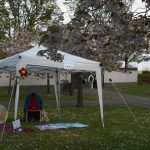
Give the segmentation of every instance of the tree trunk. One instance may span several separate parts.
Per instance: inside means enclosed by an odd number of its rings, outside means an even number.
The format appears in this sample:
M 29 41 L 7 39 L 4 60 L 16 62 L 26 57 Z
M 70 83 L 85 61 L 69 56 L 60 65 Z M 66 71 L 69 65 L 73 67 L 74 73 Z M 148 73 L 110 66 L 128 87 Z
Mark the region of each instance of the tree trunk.
M 75 81 L 74 83 L 75 78 L 75 74 L 71 74 L 71 78 L 70 91 L 70 95 L 73 95 L 74 94 L 74 90 L 75 84 L 74 86 Z
M 125 56 L 125 72 L 127 72 L 128 66 L 128 56 Z
M 104 78 L 104 70 L 103 68 L 101 73 L 102 77 L 102 87 L 103 89 L 105 85 Z
M 83 91 L 82 78 L 82 74 L 80 73 L 77 74 L 78 83 L 77 88 L 78 88 L 77 99 L 77 105 L 75 106 L 79 107 L 83 107 Z
M 47 73 L 47 93 L 50 93 L 50 75 L 51 74 Z
M 9 81 L 9 85 L 8 92 L 10 95 L 11 89 L 11 82 L 12 74 L 10 72 Z
M 17 79 L 15 79 L 15 82 L 13 94 L 13 98 L 15 99 L 16 93 L 17 83 Z

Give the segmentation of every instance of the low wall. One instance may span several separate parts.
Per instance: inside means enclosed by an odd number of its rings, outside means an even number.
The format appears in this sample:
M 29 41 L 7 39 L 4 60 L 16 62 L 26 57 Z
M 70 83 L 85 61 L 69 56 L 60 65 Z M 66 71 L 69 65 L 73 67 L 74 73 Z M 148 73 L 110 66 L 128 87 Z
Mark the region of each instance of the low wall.
M 44 78 L 43 79 L 36 76 L 33 76 L 31 75 L 29 76 L 22 81 L 21 81 L 20 85 L 23 86 L 27 86 L 42 85 L 47 85 L 47 80 L 48 79 Z M 0 87 L 9 86 L 9 79 L 10 75 L 5 73 L 1 73 L 3 74 L 0 74 L 1 78 L 0 76 Z M 71 79 L 71 75 L 69 74 L 64 73 L 66 74 L 61 74 L 60 79 L 62 81 L 66 81 L 66 79 L 69 83 Z M 50 78 L 50 85 L 54 85 L 54 81 L 53 78 Z M 14 83 L 14 79 L 11 80 L 12 84 Z
M 118 83 L 135 83 L 133 82 L 137 83 L 138 77 L 138 71 L 136 70 L 131 70 L 126 72 L 122 71 L 113 71 L 111 72 L 105 71 L 104 76 L 104 82 L 106 83 L 110 83 L 109 80 L 111 78 L 113 82 Z M 21 82 L 22 87 L 23 86 L 28 86 L 41 85 L 45 85 L 47 84 L 47 80 L 45 77 L 44 79 L 34 76 L 29 76 Z M 3 74 L 5 73 L 1 74 L 0 73 L 1 78 L 0 76 L 0 87 L 9 86 L 9 74 Z M 71 80 L 71 74 L 62 74 L 61 77 L 61 81 L 66 81 L 66 79 L 69 83 Z M 53 85 L 54 83 L 53 78 L 50 78 L 50 85 Z M 15 80 L 12 80 L 12 85 L 14 81 Z
M 109 79 L 111 78 L 114 83 L 131 83 L 131 82 L 133 83 L 138 81 L 138 71 L 136 70 L 131 70 L 126 72 L 122 71 L 113 71 L 111 72 L 105 71 L 104 76 L 104 82 L 106 83 L 110 83 Z

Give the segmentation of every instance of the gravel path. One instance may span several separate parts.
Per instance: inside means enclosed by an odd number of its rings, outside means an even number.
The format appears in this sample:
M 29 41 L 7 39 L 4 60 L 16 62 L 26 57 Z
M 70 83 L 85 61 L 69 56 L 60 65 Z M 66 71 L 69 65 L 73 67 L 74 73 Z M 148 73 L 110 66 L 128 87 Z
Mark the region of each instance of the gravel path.
M 130 95 L 124 94 L 121 93 L 122 96 L 127 103 L 128 104 L 140 106 L 145 107 L 149 107 L 150 109 L 150 98 L 143 97 Z M 122 99 L 118 93 L 116 92 L 112 92 L 104 89 L 103 92 L 103 101 L 104 105 L 122 104 L 124 104 L 124 103 Z M 61 103 L 61 105 L 76 105 L 76 100 L 62 100 Z M 97 100 L 84 100 L 84 105 L 98 105 L 99 103 L 99 101 Z M 89 89 L 89 91 L 87 90 L 88 93 L 91 92 L 91 94 L 97 94 L 97 90 L 90 91 Z M 56 103 L 55 101 L 50 101 L 49 104 L 52 105 Z
M 121 94 L 125 101 L 129 104 L 140 106 L 146 107 L 150 107 L 150 98 L 143 97 L 130 95 L 124 94 L 121 93 Z M 124 104 L 122 99 L 120 95 L 116 92 L 105 91 L 104 89 L 103 94 L 104 100 L 104 104 Z

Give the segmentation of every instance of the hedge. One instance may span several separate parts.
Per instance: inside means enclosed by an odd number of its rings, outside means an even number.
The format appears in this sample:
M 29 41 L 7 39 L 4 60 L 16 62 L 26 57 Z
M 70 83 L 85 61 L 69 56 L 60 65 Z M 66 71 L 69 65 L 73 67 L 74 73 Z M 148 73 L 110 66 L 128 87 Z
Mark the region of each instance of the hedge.
M 145 71 L 143 72 L 141 73 L 143 74 L 138 74 L 138 84 L 141 84 L 139 85 L 144 84 L 150 84 L 150 72 L 149 71 Z

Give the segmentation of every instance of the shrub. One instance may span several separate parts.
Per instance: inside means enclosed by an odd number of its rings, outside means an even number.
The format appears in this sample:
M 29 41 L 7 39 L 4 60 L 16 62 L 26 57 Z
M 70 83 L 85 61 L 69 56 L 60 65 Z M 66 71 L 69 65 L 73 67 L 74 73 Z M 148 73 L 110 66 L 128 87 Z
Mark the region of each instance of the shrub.
M 141 73 L 143 74 L 138 74 L 138 84 L 141 84 L 139 85 L 144 84 L 150 84 L 150 72 L 149 71 L 145 71 L 143 72 Z

